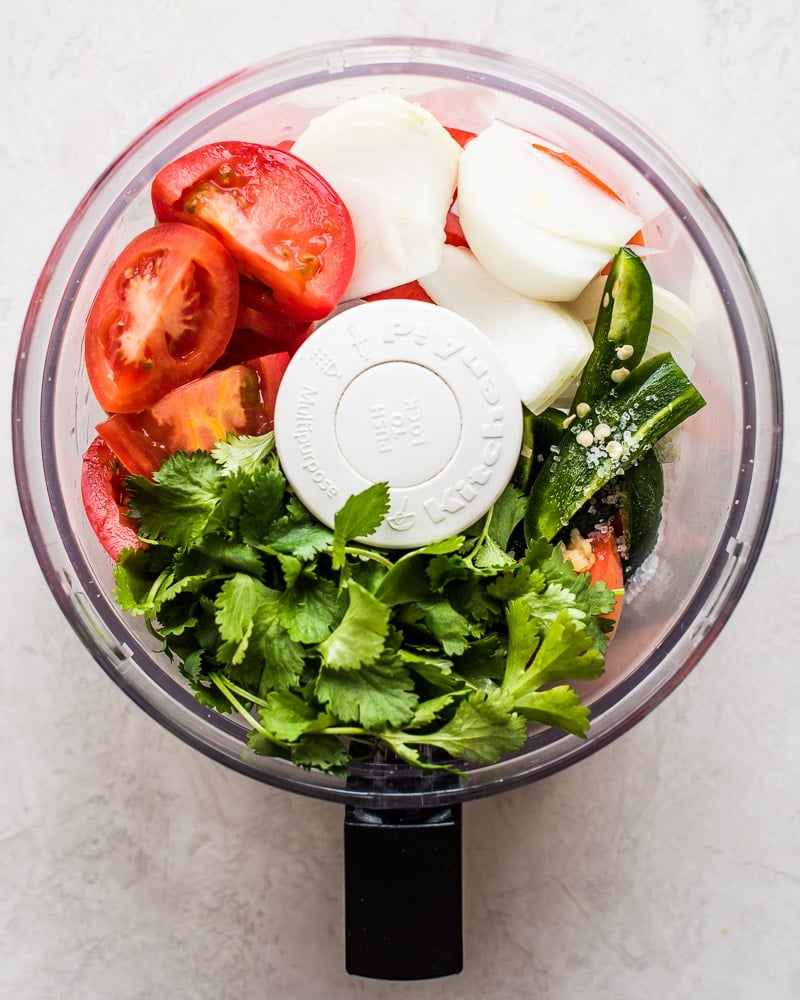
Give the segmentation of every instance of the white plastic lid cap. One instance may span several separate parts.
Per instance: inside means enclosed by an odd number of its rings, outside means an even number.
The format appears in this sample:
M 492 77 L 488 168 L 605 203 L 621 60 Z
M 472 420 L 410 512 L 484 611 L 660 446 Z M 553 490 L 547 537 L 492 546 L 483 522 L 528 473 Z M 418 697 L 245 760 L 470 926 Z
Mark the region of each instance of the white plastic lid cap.
M 276 449 L 287 479 L 305 506 L 323 523 L 332 527 L 335 514 L 350 496 L 377 482 L 388 482 L 391 508 L 382 525 L 364 541 L 387 548 L 413 548 L 457 534 L 478 520 L 501 494 L 516 468 L 522 437 L 522 407 L 511 373 L 487 336 L 456 313 L 429 303 L 411 300 L 380 300 L 351 307 L 321 324 L 295 353 L 280 383 L 275 412 Z

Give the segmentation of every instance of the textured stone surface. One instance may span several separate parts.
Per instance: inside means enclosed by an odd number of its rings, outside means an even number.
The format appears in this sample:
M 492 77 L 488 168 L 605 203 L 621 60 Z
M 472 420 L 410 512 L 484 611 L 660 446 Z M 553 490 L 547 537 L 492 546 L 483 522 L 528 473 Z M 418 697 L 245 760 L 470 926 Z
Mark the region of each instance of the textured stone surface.
M 196 754 L 156 726 L 110 683 L 72 636 L 43 581 L 28 544 L 12 485 L 9 441 L 2 440 L 2 624 L 0 634 L 0 996 L 22 1000 L 122 1000 L 350 997 L 522 997 L 630 1000 L 651 997 L 790 1000 L 800 995 L 800 741 L 795 716 L 800 698 L 795 632 L 800 501 L 797 308 L 799 11 L 795 0 L 677 0 L 668 4 L 458 0 L 384 2 L 311 0 L 295 7 L 269 0 L 222 5 L 204 0 L 129 5 L 71 0 L 58 5 L 30 0 L 6 15 L 0 38 L 0 159 L 4 167 L 0 263 L 0 318 L 4 334 L 2 402 L 8 413 L 15 341 L 38 273 L 70 212 L 103 167 L 163 110 L 232 70 L 297 45 L 357 35 L 415 34 L 458 39 L 508 50 L 560 71 L 649 125 L 714 195 L 748 254 L 773 319 L 787 387 L 787 452 L 779 501 L 763 558 L 735 616 L 694 674 L 652 715 L 622 739 L 578 766 L 544 782 L 465 806 L 465 971 L 458 980 L 407 987 L 348 979 L 343 970 L 341 810 L 336 806 L 262 787 Z

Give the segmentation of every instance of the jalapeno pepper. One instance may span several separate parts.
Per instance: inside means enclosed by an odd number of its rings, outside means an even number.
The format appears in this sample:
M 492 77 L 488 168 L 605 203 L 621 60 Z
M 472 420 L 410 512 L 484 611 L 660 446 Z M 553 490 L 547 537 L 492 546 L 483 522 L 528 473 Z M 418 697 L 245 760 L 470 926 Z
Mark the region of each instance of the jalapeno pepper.
M 581 404 L 591 404 L 624 378 L 641 362 L 648 340 L 653 316 L 653 294 L 652 281 L 647 268 L 635 252 L 623 246 L 614 257 L 606 282 L 593 334 L 594 348 L 584 368 L 572 405 L 573 412 Z
M 557 444 L 563 434 L 565 417 L 564 412 L 553 407 L 549 407 L 539 414 L 534 414 L 523 406 L 523 435 L 520 455 L 514 475 L 514 483 L 523 493 L 527 493 L 536 474 L 551 450 L 551 447 Z
M 664 352 L 640 363 L 623 382 L 595 402 L 587 416 L 573 421 L 535 479 L 529 495 L 524 524 L 527 540 L 543 537 L 551 541 L 580 508 L 603 487 L 646 453 L 660 437 L 705 405 L 704 399 L 670 355 Z

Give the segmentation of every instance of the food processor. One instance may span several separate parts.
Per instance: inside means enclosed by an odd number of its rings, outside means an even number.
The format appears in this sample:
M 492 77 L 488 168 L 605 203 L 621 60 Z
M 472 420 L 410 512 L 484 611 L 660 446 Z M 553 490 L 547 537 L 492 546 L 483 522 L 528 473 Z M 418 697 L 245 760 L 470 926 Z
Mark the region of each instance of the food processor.
M 566 80 L 523 60 L 481 48 L 424 39 L 378 38 L 302 49 L 234 74 L 191 98 L 162 117 L 112 163 L 81 201 L 54 246 L 35 290 L 22 333 L 14 384 L 12 437 L 21 506 L 41 569 L 63 613 L 99 666 L 155 721 L 204 754 L 250 777 L 286 790 L 338 802 L 345 808 L 346 966 L 352 974 L 385 979 L 420 979 L 457 973 L 462 966 L 460 803 L 548 776 L 607 745 L 655 708 L 694 668 L 733 612 L 761 550 L 775 499 L 781 453 L 782 407 L 779 371 L 768 315 L 741 249 L 717 208 L 698 182 L 642 127 Z M 223 138 L 277 144 L 297 137 L 313 117 L 347 99 L 380 91 L 423 104 L 448 126 L 477 133 L 497 119 L 534 132 L 588 166 L 645 219 L 642 234 L 653 281 L 686 302 L 695 320 L 691 378 L 708 404 L 681 428 L 668 463 L 663 521 L 656 550 L 632 582 L 602 678 L 580 686 L 593 718 L 587 740 L 535 726 L 522 750 L 488 766 L 464 765 L 461 772 L 422 771 L 382 756 L 352 766 L 347 778 L 305 769 L 248 751 L 244 726 L 199 704 L 145 625 L 121 611 L 113 598 L 113 565 L 86 521 L 80 495 L 81 459 L 103 415 L 91 395 L 83 360 L 84 324 L 91 302 L 110 264 L 135 234 L 152 224 L 149 185 L 160 168 L 192 148 Z

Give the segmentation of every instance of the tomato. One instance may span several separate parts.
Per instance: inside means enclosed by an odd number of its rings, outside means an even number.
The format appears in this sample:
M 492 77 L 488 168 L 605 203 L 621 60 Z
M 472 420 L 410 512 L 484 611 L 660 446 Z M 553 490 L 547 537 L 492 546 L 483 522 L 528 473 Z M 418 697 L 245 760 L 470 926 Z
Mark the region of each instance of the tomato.
M 470 140 L 476 137 L 476 133 L 472 131 L 446 126 L 446 129 L 453 139 L 454 139 L 463 149 Z
M 373 301 L 387 299 L 408 299 L 422 301 L 430 303 L 432 300 L 424 290 L 418 281 L 414 280 L 392 288 L 379 292 L 371 294 L 365 297 L 367 301 Z
M 615 533 L 611 524 L 603 524 L 589 534 L 588 539 L 591 546 L 594 561 L 589 571 L 593 584 L 602 580 L 611 591 L 622 591 L 624 587 L 623 567 Z M 623 602 L 622 593 L 617 595 L 614 610 L 607 615 L 603 616 L 613 620 L 615 629 L 619 619 Z
M 101 437 L 96 437 L 83 456 L 81 475 L 81 494 L 88 521 L 98 539 L 109 554 L 116 560 L 124 548 L 140 546 L 135 525 L 125 512 L 124 501 L 124 483 L 126 471 Z
M 447 215 L 445 225 L 445 239 L 446 243 L 453 246 L 468 247 L 468 242 L 463 232 L 459 217 L 451 209 Z
M 307 321 L 297 321 L 290 318 L 277 306 L 270 290 L 259 283 L 243 277 L 240 282 L 240 300 L 237 315 L 235 332 L 240 342 L 248 333 L 259 335 L 262 339 L 260 350 L 242 356 L 241 360 L 247 360 L 253 356 L 285 351 L 291 355 L 310 333 L 313 325 Z M 229 343 L 226 354 L 236 354 L 237 345 Z
M 201 147 L 168 164 L 155 177 L 151 191 L 153 207 L 159 221 L 178 220 L 200 227 L 217 236 L 231 252 L 241 272 L 271 288 L 276 304 L 292 319 L 309 321 L 327 316 L 341 299 L 350 280 L 355 262 L 355 239 L 350 215 L 339 196 L 315 170 L 286 150 L 246 142 L 220 142 Z
M 288 355 L 283 353 L 265 357 L 210 373 L 167 394 L 152 407 L 137 414 L 115 414 L 97 426 L 98 433 L 129 471 L 149 477 L 170 454 L 176 451 L 210 450 L 228 434 L 247 435 L 264 433 L 272 428 L 277 387 L 288 363 Z
M 112 264 L 91 306 L 86 325 L 85 354 L 88 378 L 99 404 L 109 412 L 136 412 L 153 404 L 167 392 L 205 372 L 222 353 L 234 328 L 239 294 L 239 278 L 234 259 L 220 242 L 199 229 L 179 223 L 169 223 L 148 229 L 133 239 Z

